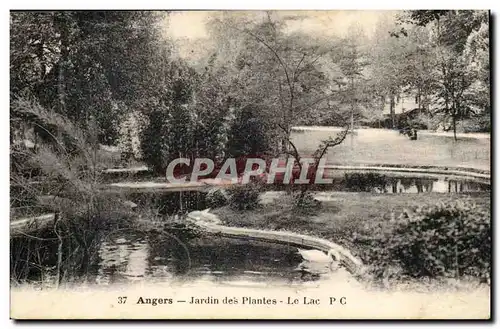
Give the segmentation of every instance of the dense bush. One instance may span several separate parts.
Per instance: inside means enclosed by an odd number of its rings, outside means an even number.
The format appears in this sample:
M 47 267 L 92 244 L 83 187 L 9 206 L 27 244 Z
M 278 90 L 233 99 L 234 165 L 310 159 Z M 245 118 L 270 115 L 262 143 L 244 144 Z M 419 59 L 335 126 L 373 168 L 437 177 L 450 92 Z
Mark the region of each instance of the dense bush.
M 269 148 L 269 144 L 270 142 L 266 133 L 266 123 L 257 115 L 259 110 L 248 106 L 246 106 L 236 113 L 236 120 L 234 120 L 229 132 L 227 150 L 229 156 L 237 157 L 261 154 L 265 153 Z
M 439 115 L 434 115 L 427 112 L 419 113 L 411 118 L 408 118 L 399 124 L 399 128 L 410 127 L 420 130 L 434 130 L 438 129 L 442 125 L 443 117 Z
M 228 203 L 229 199 L 229 195 L 228 194 L 225 190 L 218 188 L 214 188 L 209 191 L 206 196 L 206 200 L 207 206 L 211 207 L 212 208 L 216 208 L 224 206 Z
M 457 124 L 457 130 L 465 133 L 486 132 L 491 132 L 491 118 L 487 115 L 482 115 L 474 117 L 468 119 L 464 119 Z
M 372 268 L 374 276 L 380 278 L 386 276 L 389 269 L 397 269 L 398 276 L 419 277 L 454 277 L 471 276 L 489 280 L 490 271 L 491 236 L 490 227 L 490 210 L 468 201 L 458 200 L 430 206 L 423 206 L 404 212 L 389 225 L 380 225 L 368 236 L 354 236 L 354 242 L 365 247 L 362 257 Z
M 349 191 L 357 191 L 370 192 L 376 187 L 383 190 L 388 182 L 387 176 L 375 173 L 346 173 L 344 177 L 344 182 L 345 188 Z
M 249 210 L 257 208 L 259 205 L 259 195 L 261 191 L 261 186 L 256 183 L 249 183 L 244 185 L 238 185 L 230 189 L 229 193 L 230 193 L 229 203 L 231 208 L 235 210 Z

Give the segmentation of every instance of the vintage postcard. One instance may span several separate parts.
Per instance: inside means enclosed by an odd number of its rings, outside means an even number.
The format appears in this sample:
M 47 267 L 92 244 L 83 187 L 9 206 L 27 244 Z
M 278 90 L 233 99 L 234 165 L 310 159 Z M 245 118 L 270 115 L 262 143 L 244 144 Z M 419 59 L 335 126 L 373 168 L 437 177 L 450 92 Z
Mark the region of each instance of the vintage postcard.
M 10 317 L 18 319 L 491 319 L 491 193 L 490 12 L 486 10 L 296 11 L 10 11 Z

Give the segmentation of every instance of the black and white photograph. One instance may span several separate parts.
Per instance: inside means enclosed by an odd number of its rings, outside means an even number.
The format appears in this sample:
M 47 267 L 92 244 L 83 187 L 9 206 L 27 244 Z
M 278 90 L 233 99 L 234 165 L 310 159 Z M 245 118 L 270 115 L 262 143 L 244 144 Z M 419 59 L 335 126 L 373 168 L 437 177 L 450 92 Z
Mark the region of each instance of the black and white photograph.
M 15 320 L 34 319 L 301 319 L 348 320 L 371 319 L 464 319 L 487 320 L 491 318 L 492 253 L 490 37 L 492 16 L 489 10 L 11 10 L 9 14 L 10 236 L 10 317 Z

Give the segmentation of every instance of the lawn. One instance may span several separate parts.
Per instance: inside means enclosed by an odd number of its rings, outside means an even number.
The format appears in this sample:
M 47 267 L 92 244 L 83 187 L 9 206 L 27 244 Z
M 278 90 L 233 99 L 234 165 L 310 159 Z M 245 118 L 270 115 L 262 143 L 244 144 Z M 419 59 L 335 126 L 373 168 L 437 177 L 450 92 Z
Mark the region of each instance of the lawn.
M 458 141 L 454 141 L 452 135 L 436 134 L 425 132 L 420 132 L 417 140 L 412 140 L 396 131 L 381 129 L 358 129 L 354 135 L 348 135 L 342 144 L 331 149 L 328 153 L 327 163 L 347 165 L 356 165 L 385 164 L 423 166 L 430 165 L 435 166 L 466 167 L 484 170 L 490 170 L 490 138 L 465 137 L 461 134 Z M 317 147 L 320 141 L 336 133 L 338 129 L 325 127 L 329 129 L 321 129 L 301 131 L 295 131 L 291 137 L 301 154 L 311 154 Z

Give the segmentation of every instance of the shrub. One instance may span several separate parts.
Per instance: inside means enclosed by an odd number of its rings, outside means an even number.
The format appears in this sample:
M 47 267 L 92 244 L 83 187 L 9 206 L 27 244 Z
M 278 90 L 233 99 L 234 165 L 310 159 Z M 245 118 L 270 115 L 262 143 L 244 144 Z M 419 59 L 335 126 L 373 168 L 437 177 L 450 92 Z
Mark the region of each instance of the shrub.
M 299 214 L 314 215 L 321 209 L 321 202 L 315 199 L 313 194 L 307 190 L 304 194 L 300 193 L 294 194 L 293 199 L 293 210 Z
M 209 191 L 206 196 L 206 202 L 208 207 L 215 208 L 221 207 L 226 205 L 229 201 L 229 197 L 228 193 L 224 190 L 219 188 L 214 188 Z
M 235 119 L 229 131 L 227 150 L 229 155 L 233 157 L 238 157 L 265 153 L 269 148 L 269 142 L 266 130 L 268 125 L 257 115 L 258 111 L 250 106 L 247 106 L 237 111 Z
M 489 116 L 482 115 L 474 117 L 468 119 L 464 119 L 457 124 L 457 130 L 465 133 L 486 132 L 491 132 L 491 119 Z
M 383 190 L 388 182 L 387 176 L 375 173 L 346 173 L 344 177 L 344 182 L 345 188 L 349 191 L 357 191 L 370 192 L 376 187 Z
M 238 185 L 234 187 L 230 191 L 230 196 L 229 200 L 231 208 L 235 210 L 249 210 L 257 208 L 259 205 L 259 195 L 261 191 L 260 185 L 256 183 L 249 183 L 244 185 Z
M 397 268 L 397 276 L 422 277 L 456 277 L 471 276 L 488 280 L 490 275 L 490 255 L 491 249 L 490 216 L 489 209 L 479 206 L 469 201 L 458 200 L 429 206 L 423 206 L 410 210 L 406 210 L 396 219 L 393 225 L 379 225 L 370 236 L 355 236 L 354 243 L 366 245 L 362 258 L 372 266 L 373 274 L 380 278 L 387 274 L 387 270 Z

